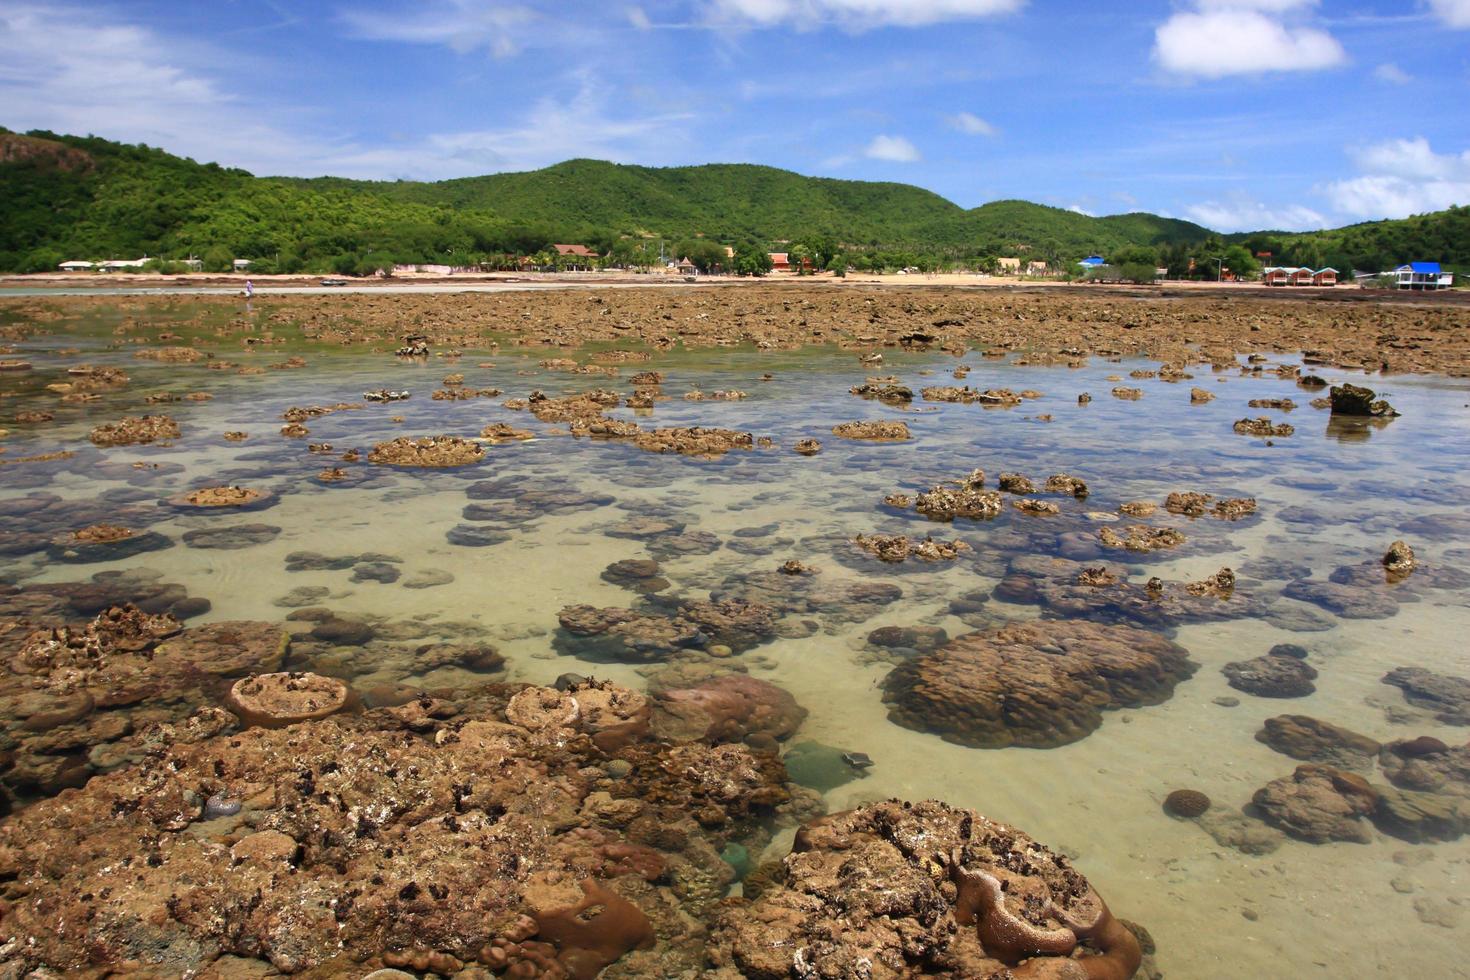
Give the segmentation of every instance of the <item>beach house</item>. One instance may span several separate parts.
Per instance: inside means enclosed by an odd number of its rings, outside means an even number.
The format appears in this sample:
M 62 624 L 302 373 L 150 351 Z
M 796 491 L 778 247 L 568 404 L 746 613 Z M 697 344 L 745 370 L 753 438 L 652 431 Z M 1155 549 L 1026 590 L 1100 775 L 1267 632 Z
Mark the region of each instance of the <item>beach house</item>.
M 1397 267 L 1389 274 L 1394 277 L 1397 288 L 1404 289 L 1447 289 L 1453 285 L 1453 275 L 1442 270 L 1439 262 L 1414 261 Z

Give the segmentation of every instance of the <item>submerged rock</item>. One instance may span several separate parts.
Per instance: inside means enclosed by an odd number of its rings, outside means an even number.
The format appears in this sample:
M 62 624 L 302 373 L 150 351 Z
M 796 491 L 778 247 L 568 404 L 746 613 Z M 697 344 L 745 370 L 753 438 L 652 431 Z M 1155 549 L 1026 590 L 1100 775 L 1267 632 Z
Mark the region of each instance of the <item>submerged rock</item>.
M 1406 701 L 1415 706 L 1433 712 L 1438 720 L 1449 725 L 1470 726 L 1470 679 L 1438 673 L 1417 667 L 1400 667 L 1391 671 L 1382 678 L 1383 682 L 1400 688 Z
M 1318 676 L 1318 672 L 1302 660 L 1292 657 L 1267 654 L 1250 660 L 1227 663 L 1221 668 L 1230 686 L 1238 690 L 1261 697 L 1280 698 L 1307 697 L 1315 691 L 1314 681 Z
M 1302 761 L 1321 763 L 1339 768 L 1355 769 L 1368 767 L 1382 748 L 1375 740 L 1347 729 L 1304 715 L 1282 715 L 1266 719 L 1261 730 L 1256 733 L 1256 739 L 1278 752 Z
M 1252 802 L 1263 819 L 1294 837 L 1313 843 L 1336 841 L 1367 843 L 1371 840 L 1370 826 L 1364 818 L 1372 814 L 1378 805 L 1378 794 L 1361 776 L 1327 766 L 1305 764 L 1297 767 L 1293 774 L 1273 781 L 1255 793 Z
M 977 747 L 996 748 L 1008 746 L 1053 747 L 1082 739 L 1101 725 L 1103 710 L 1160 703 L 1171 696 L 1174 686 L 1196 670 L 1184 649 L 1158 634 L 1126 626 L 1110 626 L 1078 621 L 1046 621 L 1014 623 L 996 630 L 961 635 L 934 652 L 900 664 L 886 679 L 884 699 L 890 704 L 890 719 L 908 728 L 936 733 L 946 740 Z

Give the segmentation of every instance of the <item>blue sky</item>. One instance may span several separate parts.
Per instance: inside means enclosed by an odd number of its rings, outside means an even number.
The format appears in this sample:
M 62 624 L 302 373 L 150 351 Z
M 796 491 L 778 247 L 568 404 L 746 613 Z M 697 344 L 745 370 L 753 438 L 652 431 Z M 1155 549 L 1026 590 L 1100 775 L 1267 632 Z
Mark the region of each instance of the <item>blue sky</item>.
M 566 0 L 354 0 L 350 2 L 95 0 L 77 4 L 0 0 L 0 124 L 139 141 L 263 174 L 429 179 L 535 168 L 579 155 L 649 165 L 751 161 L 814 175 L 917 183 L 967 207 L 1012 196 L 1097 214 L 1146 209 L 1223 229 L 1322 227 L 1470 203 L 1470 0 L 1134 0 L 1128 4 L 1047 0 Z

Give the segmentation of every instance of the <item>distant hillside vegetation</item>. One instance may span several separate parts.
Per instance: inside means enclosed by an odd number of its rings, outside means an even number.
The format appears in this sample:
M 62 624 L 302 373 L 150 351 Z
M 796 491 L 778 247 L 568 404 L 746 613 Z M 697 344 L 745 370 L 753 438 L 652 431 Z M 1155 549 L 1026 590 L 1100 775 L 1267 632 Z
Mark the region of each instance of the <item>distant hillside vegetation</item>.
M 670 251 L 700 239 L 737 246 L 743 255 L 791 241 L 817 255 L 843 251 L 888 256 L 897 262 L 970 262 L 1005 254 L 1069 263 L 1093 251 L 1211 249 L 1220 238 L 1200 225 L 1145 213 L 1095 217 L 1018 200 L 998 201 L 968 210 L 922 188 L 902 184 L 815 178 L 764 166 L 733 164 L 654 168 L 575 159 L 536 171 L 428 182 L 256 177 L 242 170 L 195 162 L 154 148 L 37 131 L 22 135 L 0 129 L 0 270 L 44 271 L 64 259 L 201 256 L 209 267 L 227 267 L 230 256 L 255 258 L 259 271 L 351 271 L 394 262 L 491 262 L 544 251 L 551 242 L 576 242 L 649 261 L 666 241 Z M 1417 257 L 1470 265 L 1470 209 L 1461 208 L 1398 222 L 1378 222 L 1308 235 L 1274 233 L 1232 236 L 1229 240 L 1374 267 Z

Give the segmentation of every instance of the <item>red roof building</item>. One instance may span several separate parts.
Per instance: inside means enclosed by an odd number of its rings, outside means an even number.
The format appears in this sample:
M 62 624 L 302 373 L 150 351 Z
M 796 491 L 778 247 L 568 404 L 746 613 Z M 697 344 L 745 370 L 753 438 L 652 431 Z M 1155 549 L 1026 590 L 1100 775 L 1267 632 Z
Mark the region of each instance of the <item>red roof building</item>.
M 575 244 L 555 244 L 552 246 L 561 256 L 572 256 L 592 258 L 598 257 L 598 253 L 583 245 Z

